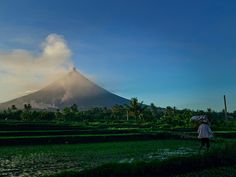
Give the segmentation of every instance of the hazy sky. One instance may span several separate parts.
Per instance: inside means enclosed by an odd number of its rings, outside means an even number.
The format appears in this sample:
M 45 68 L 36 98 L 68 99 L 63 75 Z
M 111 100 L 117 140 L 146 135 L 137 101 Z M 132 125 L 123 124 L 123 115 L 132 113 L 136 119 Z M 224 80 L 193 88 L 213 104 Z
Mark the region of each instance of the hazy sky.
M 223 95 L 226 94 L 229 110 L 236 110 L 236 1 L 199 0 L 141 0 L 54 0 L 0 0 L 0 103 L 41 88 L 65 73 L 74 65 L 85 75 L 105 88 L 110 91 L 127 98 L 136 97 L 148 104 L 153 102 L 158 106 L 165 107 L 169 105 L 179 108 L 204 109 L 210 108 L 217 110 L 223 110 Z

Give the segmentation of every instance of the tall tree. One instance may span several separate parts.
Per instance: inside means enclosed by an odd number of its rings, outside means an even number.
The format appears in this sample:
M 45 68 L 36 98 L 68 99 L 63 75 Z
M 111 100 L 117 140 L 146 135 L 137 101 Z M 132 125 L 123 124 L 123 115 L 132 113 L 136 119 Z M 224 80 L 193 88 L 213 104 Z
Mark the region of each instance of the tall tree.
M 24 108 L 26 111 L 30 111 L 32 107 L 30 104 L 24 104 Z
M 136 121 L 138 117 L 140 119 L 141 119 L 144 111 L 144 110 L 148 107 L 143 105 L 143 101 L 140 102 L 140 104 L 137 98 L 131 98 L 130 103 L 129 105 L 126 105 L 126 107 L 128 111 L 133 113 L 135 117 Z
M 11 109 L 13 110 L 17 110 L 16 106 L 14 105 L 12 105 Z
M 78 112 L 78 108 L 76 104 L 73 104 L 70 108 L 72 112 Z
M 117 105 L 117 104 L 113 106 L 111 110 L 112 116 L 114 118 L 118 119 L 122 117 L 123 114 L 124 116 L 125 111 L 124 107 L 121 105 Z
M 150 109 L 153 117 L 156 118 L 158 114 L 158 111 L 156 105 L 153 103 L 150 104 Z

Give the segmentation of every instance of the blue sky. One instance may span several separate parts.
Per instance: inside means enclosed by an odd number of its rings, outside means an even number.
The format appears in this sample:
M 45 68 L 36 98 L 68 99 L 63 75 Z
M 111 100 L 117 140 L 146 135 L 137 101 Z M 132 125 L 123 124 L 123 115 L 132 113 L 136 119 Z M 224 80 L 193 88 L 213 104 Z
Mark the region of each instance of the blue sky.
M 202 0 L 198 1 L 190 0 L 162 0 L 149 1 L 141 0 L 103 0 L 97 1 L 93 0 L 60 0 L 56 1 L 44 0 L 0 0 L 0 52 L 6 53 L 16 49 L 23 49 L 36 55 L 42 50 L 40 46 L 47 36 L 51 34 L 61 35 L 71 52 L 70 60 L 80 71 L 108 90 L 127 98 L 136 97 L 148 104 L 153 102 L 158 106 L 165 107 L 169 105 L 179 108 L 204 109 L 211 108 L 218 111 L 223 109 L 223 94 L 227 95 L 228 106 L 230 111 L 236 110 L 236 49 L 236 1 Z M 6 94 L 2 92 L 0 96 L 0 102 L 7 100 Z M 0 69 L 0 76 L 4 82 L 6 71 Z M 10 84 L 3 89 L 14 86 Z M 0 56 L 0 60 L 4 60 L 4 58 Z

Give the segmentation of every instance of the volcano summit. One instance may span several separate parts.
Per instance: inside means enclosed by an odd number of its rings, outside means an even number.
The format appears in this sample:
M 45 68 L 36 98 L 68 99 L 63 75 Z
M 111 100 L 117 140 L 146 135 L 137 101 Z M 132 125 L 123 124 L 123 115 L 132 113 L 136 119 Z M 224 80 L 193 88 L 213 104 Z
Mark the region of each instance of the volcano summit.
M 116 104 L 122 105 L 128 103 L 129 100 L 121 97 L 110 92 L 102 88 L 86 78 L 81 74 L 74 68 L 74 69 L 62 78 L 49 85 L 46 87 L 28 95 L 20 97 L 4 103 L 0 104 L 0 108 L 3 109 L 11 108 L 13 104 L 20 109 L 24 108 L 24 104 L 30 104 L 33 109 L 60 109 L 71 106 L 71 105 L 76 104 L 80 110 L 84 110 L 89 109 L 95 107 L 110 107 Z

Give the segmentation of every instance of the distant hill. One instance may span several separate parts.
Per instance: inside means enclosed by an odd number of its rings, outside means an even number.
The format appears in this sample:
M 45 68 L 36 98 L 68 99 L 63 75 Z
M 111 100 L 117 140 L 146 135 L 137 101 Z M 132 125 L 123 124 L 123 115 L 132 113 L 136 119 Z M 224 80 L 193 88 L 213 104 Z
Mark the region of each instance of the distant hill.
M 76 104 L 80 110 L 84 110 L 89 109 L 95 107 L 110 107 L 116 104 L 122 105 L 130 102 L 129 100 L 114 94 L 108 91 L 97 85 L 85 77 L 74 69 L 62 78 L 58 80 L 44 88 L 40 90 L 25 96 L 20 97 L 4 103 L 0 104 L 0 109 L 6 109 L 12 107 L 13 104 L 19 109 L 24 108 L 24 104 L 31 104 L 33 109 L 59 109 Z

